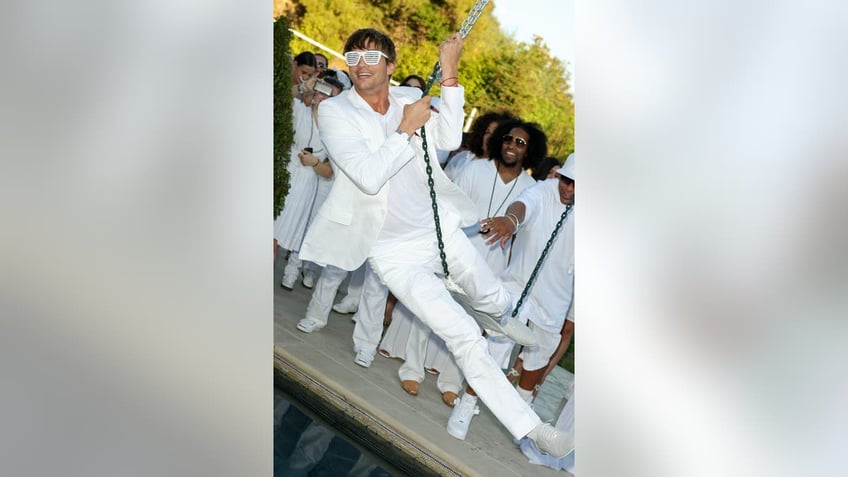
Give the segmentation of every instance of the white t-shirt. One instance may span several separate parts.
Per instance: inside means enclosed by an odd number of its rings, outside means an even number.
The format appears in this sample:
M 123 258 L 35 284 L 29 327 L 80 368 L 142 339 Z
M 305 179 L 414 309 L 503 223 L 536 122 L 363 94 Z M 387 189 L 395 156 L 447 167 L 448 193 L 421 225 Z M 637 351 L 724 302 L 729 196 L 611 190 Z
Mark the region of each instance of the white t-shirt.
M 435 237 L 435 229 L 430 197 L 426 177 L 422 177 L 414 159 L 405 164 L 388 182 L 389 191 L 387 215 L 377 242 L 418 240 L 427 237 Z M 381 115 L 375 112 L 375 119 L 383 122 L 387 137 L 395 132 L 401 121 L 404 109 L 392 101 L 386 115 Z M 439 167 L 435 157 L 431 157 L 431 163 L 435 167 Z
M 454 182 L 475 204 L 479 219 L 503 215 L 508 205 L 517 199 L 522 191 L 536 183 L 531 176 L 523 172 L 514 179 L 508 183 L 504 183 L 497 171 L 495 160 L 482 159 L 470 161 L 462 168 L 454 178 Z M 480 222 L 464 229 L 467 236 L 484 257 L 494 273 L 499 274 L 505 269 L 509 255 L 509 246 L 502 250 L 498 243 L 488 245 L 480 232 Z
M 523 306 L 519 312 L 522 317 L 527 310 L 529 320 L 546 331 L 559 334 L 573 297 L 574 275 L 574 218 L 575 208 L 572 207 L 535 279 L 531 289 L 525 301 L 532 300 L 532 304 Z M 539 182 L 524 191 L 517 199 L 527 206 L 524 221 L 515 239 L 513 246 L 511 262 L 501 276 L 505 286 L 513 290 L 523 290 L 556 225 L 566 208 L 560 201 L 558 187 L 559 180 L 555 178 Z

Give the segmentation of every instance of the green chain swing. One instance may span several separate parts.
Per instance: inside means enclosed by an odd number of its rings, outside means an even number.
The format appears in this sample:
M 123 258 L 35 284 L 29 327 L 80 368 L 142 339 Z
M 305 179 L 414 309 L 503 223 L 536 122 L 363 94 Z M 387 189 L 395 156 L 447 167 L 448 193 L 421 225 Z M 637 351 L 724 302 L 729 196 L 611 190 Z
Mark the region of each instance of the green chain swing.
M 555 226 L 553 231 L 544 248 L 530 276 L 511 315 L 513 318 L 517 317 L 519 311 L 537 275 L 540 268 L 563 224 L 572 208 L 573 204 L 569 203 Z
M 450 273 L 447 264 L 435 190 L 431 164 L 426 136 L 425 127 L 421 126 L 420 132 L 424 154 L 425 167 L 434 218 L 434 222 L 437 239 L 437 244 L 445 281 L 449 288 L 456 292 L 463 292 L 450 278 Z M 511 316 L 516 317 L 523 303 L 554 240 L 558 234 L 561 226 L 572 208 L 572 204 L 568 204 L 565 210 L 557 223 L 551 236 L 548 240 L 545 247 L 530 276 Z M 478 0 L 472 8 L 463 23 L 459 31 L 462 38 L 466 37 L 488 3 L 488 0 Z M 441 80 L 442 74 L 440 63 L 437 61 L 424 89 L 423 96 L 427 95 L 433 84 Z
M 429 193 L 431 200 L 440 259 L 445 279 L 450 287 L 456 291 L 460 291 L 458 286 L 452 285 L 446 259 L 437 203 L 432 174 L 432 168 L 429 155 L 425 129 L 423 125 L 420 130 L 428 181 Z M 469 14 L 463 22 L 459 31 L 462 38 L 466 37 L 488 3 L 488 0 L 478 0 L 469 12 Z M 441 80 L 442 76 L 441 66 L 439 61 L 437 61 L 425 87 L 422 96 L 426 96 L 434 83 Z

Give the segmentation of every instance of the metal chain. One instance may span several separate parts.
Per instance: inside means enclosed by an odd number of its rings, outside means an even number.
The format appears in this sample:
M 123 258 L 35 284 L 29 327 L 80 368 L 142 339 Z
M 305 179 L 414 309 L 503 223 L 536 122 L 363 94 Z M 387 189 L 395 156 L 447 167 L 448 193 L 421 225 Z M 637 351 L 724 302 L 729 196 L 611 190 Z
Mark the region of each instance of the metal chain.
M 444 244 L 441 229 L 431 164 L 428 151 L 428 145 L 426 137 L 425 127 L 421 126 L 420 132 L 422 143 L 432 209 L 434 216 L 434 221 L 438 246 L 443 272 L 446 279 L 450 276 L 444 250 Z M 469 12 L 466 18 L 463 22 L 459 31 L 463 39 L 466 37 L 488 3 L 490 0 L 478 0 Z M 430 89 L 435 82 L 440 81 L 442 75 L 440 63 L 441 62 L 437 61 L 426 85 L 422 96 L 427 95 Z
M 464 40 L 490 0 L 478 0 L 469 12 L 458 32 Z M 424 88 L 424 95 L 427 95 L 431 87 L 442 79 L 442 73 L 440 63 L 441 62 L 437 61 L 431 74 L 428 79 L 427 83 Z
M 444 251 L 444 244 L 441 229 L 433 177 L 432 176 L 432 167 L 429 159 L 428 148 L 426 137 L 425 128 L 422 126 L 421 131 L 422 143 L 426 167 L 427 180 L 433 213 L 438 249 L 443 271 L 446 278 L 450 276 L 446 259 L 446 255 Z
M 514 310 L 511 315 L 514 319 L 518 314 L 519 310 L 530 289 L 543 262 L 548 253 L 551 246 L 568 214 L 572 208 L 572 204 L 568 204 L 556 225 L 540 256 L 528 281 L 523 290 Z

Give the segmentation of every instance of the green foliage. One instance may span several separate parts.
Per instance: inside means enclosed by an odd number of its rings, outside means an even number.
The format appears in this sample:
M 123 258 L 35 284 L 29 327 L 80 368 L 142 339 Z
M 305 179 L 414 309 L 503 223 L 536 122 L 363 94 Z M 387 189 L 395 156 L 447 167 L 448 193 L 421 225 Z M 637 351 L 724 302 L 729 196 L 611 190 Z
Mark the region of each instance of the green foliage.
M 539 37 L 531 43 L 519 42 L 501 31 L 499 22 L 492 16 L 493 7 L 488 5 L 466 39 L 458 80 L 466 87 L 466 114 L 476 107 L 480 113 L 492 110 L 508 109 L 523 119 L 539 123 L 548 136 L 549 155 L 563 159 L 574 150 L 574 100 L 568 92 L 570 79 L 563 63 L 552 56 L 546 44 Z M 339 52 L 350 33 L 359 28 L 372 27 L 385 32 L 394 40 L 398 51 L 397 68 L 392 78 L 399 80 L 410 74 L 417 74 L 427 79 L 438 59 L 438 43 L 451 32 L 458 30 L 475 0 L 294 0 L 290 18 L 293 28 Z M 291 52 L 318 51 L 317 47 L 295 37 L 291 43 Z M 347 69 L 339 58 L 330 58 L 331 66 Z M 431 91 L 431 95 L 440 95 L 436 85 Z M 539 15 L 546 14 L 540 7 Z
M 287 168 L 290 156 L 289 152 L 293 139 L 292 112 L 292 103 L 293 99 L 291 94 L 292 82 L 290 47 L 291 37 L 288 18 L 280 17 L 274 22 L 274 63 L 273 74 L 274 102 L 273 107 L 274 127 L 273 149 L 274 189 L 274 199 L 273 214 L 276 219 L 284 205 L 284 200 L 289 188 L 289 174 Z

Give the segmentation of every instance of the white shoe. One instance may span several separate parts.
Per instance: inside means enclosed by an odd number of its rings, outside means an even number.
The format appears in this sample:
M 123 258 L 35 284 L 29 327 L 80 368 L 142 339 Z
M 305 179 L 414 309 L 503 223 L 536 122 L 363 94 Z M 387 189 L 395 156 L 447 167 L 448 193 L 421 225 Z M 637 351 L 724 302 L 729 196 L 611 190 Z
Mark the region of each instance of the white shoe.
M 374 355 L 363 350 L 359 350 L 356 354 L 354 361 L 357 365 L 367 368 L 369 368 L 374 359 Z
M 531 434 L 535 433 L 535 436 L 531 438 L 540 450 L 556 458 L 561 458 L 574 450 L 574 443 L 573 434 L 568 434 L 558 430 L 550 424 L 546 423 L 541 423 Z
M 338 313 L 342 314 L 346 314 L 355 313 L 358 308 L 358 304 L 347 300 L 343 300 L 335 305 L 331 308 Z
M 291 276 L 284 276 L 281 282 L 281 286 L 289 290 L 292 290 L 294 286 L 297 277 L 298 276 L 295 275 Z
M 313 272 L 309 271 L 304 274 L 302 282 L 303 286 L 308 289 L 312 289 L 315 283 L 315 275 Z
M 324 327 L 324 325 L 315 320 L 311 318 L 304 318 L 299 321 L 297 325 L 297 329 L 305 333 L 311 333 Z
M 447 425 L 447 432 L 452 436 L 463 441 L 466 438 L 470 423 L 474 415 L 479 413 L 479 409 L 476 404 L 476 399 L 471 399 L 466 393 L 461 397 L 457 398 Z
M 505 336 L 520 345 L 527 346 L 532 346 L 537 344 L 537 340 L 531 329 L 522 323 L 517 319 L 512 317 L 508 317 L 505 323 L 501 323 L 490 315 L 467 307 L 466 311 L 477 321 L 479 326 L 485 330 L 489 335 L 498 336 Z

